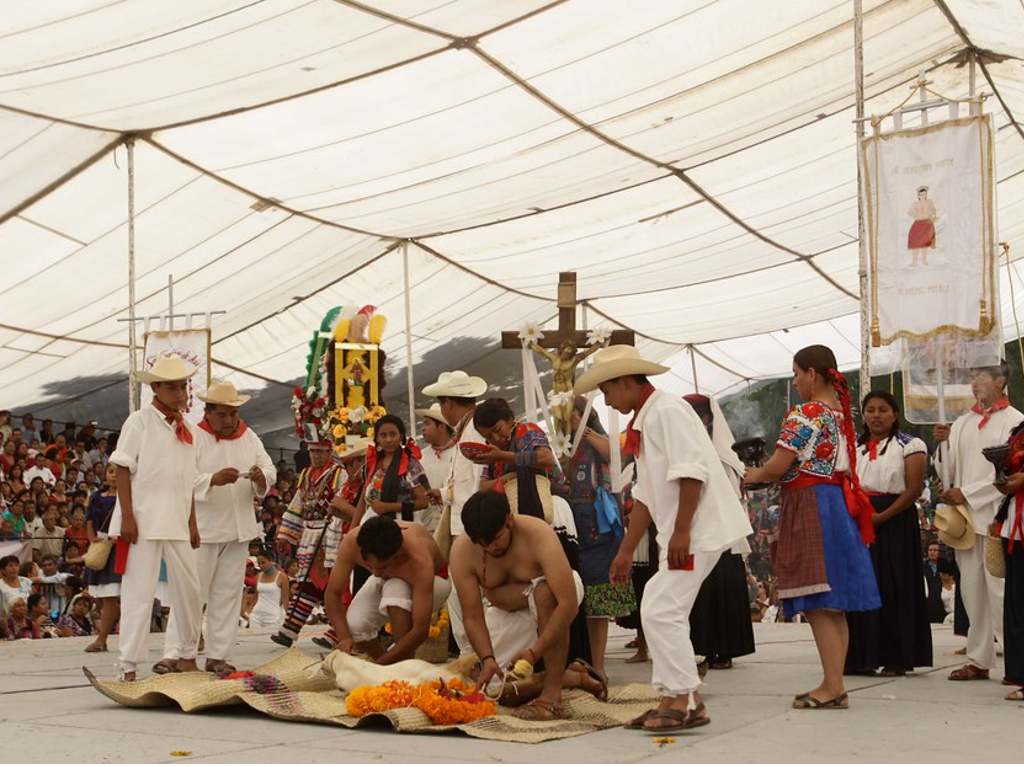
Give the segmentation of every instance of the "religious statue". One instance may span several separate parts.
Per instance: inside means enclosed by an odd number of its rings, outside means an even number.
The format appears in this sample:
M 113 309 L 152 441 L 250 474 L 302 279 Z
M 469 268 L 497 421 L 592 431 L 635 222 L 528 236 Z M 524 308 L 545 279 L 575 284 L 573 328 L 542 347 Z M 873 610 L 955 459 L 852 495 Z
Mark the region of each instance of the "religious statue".
M 528 348 L 546 358 L 552 366 L 553 376 L 552 389 L 555 395 L 562 394 L 566 395 L 551 405 L 550 410 L 556 430 L 563 434 L 572 434 L 571 418 L 573 409 L 573 390 L 576 368 L 586 358 L 604 346 L 604 343 L 587 346 L 580 350 L 569 340 L 563 340 L 556 349 L 548 349 L 531 340 Z

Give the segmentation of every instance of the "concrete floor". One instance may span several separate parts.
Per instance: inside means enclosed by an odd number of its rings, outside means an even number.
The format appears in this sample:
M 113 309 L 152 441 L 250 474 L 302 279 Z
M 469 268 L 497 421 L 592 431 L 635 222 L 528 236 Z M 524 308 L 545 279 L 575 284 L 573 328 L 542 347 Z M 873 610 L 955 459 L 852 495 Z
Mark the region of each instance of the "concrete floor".
M 478 740 L 459 735 L 423 736 L 276 721 L 242 707 L 189 715 L 173 709 L 124 709 L 88 686 L 80 670 L 84 663 L 102 677 L 114 675 L 115 654 L 85 655 L 86 639 L 0 642 L 0 736 L 4 761 L 55 762 L 375 763 L 464 762 L 1020 762 L 1024 705 L 1002 700 L 1008 689 L 997 681 L 961 683 L 947 682 L 945 670 L 961 659 L 950 652 L 963 644 L 945 626 L 934 629 L 937 667 L 904 679 L 848 678 L 852 707 L 847 711 L 792 711 L 791 696 L 815 686 L 818 680 L 816 655 L 808 626 L 796 624 L 757 625 L 758 653 L 738 661 L 732 670 L 710 672 L 705 689 L 712 724 L 663 746 L 644 734 L 618 729 L 535 746 Z M 625 665 L 627 633 L 613 628 L 609 665 L 612 682 L 647 681 L 650 665 Z M 280 651 L 263 634 L 242 635 L 236 658 L 240 665 L 261 663 Z M 157 660 L 161 637 L 152 638 L 150 659 Z M 301 647 L 311 654 L 316 648 L 305 638 Z

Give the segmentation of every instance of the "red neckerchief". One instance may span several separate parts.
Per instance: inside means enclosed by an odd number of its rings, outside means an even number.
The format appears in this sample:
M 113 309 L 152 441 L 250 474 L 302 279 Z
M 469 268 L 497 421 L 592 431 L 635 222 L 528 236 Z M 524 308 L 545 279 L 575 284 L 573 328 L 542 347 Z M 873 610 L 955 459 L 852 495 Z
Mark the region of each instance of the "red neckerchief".
M 400 450 L 400 462 L 398 470 L 399 476 L 405 476 L 408 470 L 410 457 L 420 460 L 422 457 L 422 452 L 412 439 L 408 439 L 404 446 Z M 372 478 L 377 468 L 378 452 L 376 446 L 371 444 L 367 447 L 366 470 L 366 478 Z
M 329 459 L 322 467 L 316 467 L 311 465 L 307 470 L 307 475 L 308 483 L 311 488 L 316 487 L 320 481 L 334 466 Z
M 151 400 L 153 406 L 165 419 L 168 423 L 173 425 L 176 438 L 181 442 L 188 445 L 193 445 L 193 437 L 188 427 L 185 422 L 181 412 L 167 407 L 155 397 Z
M 878 457 L 878 452 L 879 440 L 868 440 L 866 443 L 866 447 L 868 452 L 868 456 L 870 461 L 875 461 Z
M 1002 410 L 1007 409 L 1010 405 L 1009 400 L 1005 396 L 988 408 L 983 408 L 978 402 L 972 408 L 972 412 L 983 415 L 978 425 L 978 430 L 983 430 L 993 414 Z
M 655 387 L 652 384 L 648 383 L 642 387 L 638 401 L 634 409 L 634 414 L 627 427 L 626 434 L 625 444 L 622 451 L 624 455 L 631 455 L 639 457 L 641 446 L 641 433 L 634 428 L 634 424 L 645 403 L 655 391 Z
M 215 432 L 208 422 L 205 417 L 199 424 L 199 428 L 214 436 L 217 442 L 224 440 L 228 441 L 240 438 L 247 430 L 247 425 L 240 418 L 238 427 L 231 435 L 224 437 Z

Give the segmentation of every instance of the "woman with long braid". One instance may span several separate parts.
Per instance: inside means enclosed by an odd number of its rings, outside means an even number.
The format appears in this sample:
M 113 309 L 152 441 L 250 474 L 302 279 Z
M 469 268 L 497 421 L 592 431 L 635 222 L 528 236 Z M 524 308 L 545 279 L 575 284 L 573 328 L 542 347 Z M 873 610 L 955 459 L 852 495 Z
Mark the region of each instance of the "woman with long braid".
M 811 626 L 823 669 L 823 679 L 819 687 L 795 697 L 794 709 L 844 709 L 850 706 L 843 682 L 843 669 L 849 641 L 846 613 L 879 609 L 880 598 L 867 546 L 874 541 L 873 508 L 860 486 L 856 470 L 856 442 L 848 387 L 838 368 L 833 352 L 825 346 L 810 346 L 798 352 L 793 359 L 794 383 L 804 403 L 793 408 L 784 421 L 774 454 L 763 467 L 748 469 L 744 482 L 782 482 L 782 506 L 777 547 L 772 559 L 786 617 L 803 612 Z

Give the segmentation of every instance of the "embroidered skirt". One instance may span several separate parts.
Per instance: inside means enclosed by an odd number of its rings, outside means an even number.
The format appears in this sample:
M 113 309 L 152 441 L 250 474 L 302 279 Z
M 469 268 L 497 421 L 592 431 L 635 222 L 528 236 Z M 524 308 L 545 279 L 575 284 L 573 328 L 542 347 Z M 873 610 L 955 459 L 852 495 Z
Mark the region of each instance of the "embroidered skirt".
M 861 611 L 878 609 L 881 603 L 872 564 L 867 547 L 862 542 L 856 521 L 848 513 L 842 487 L 828 484 L 819 484 L 793 489 L 783 487 L 778 544 L 775 565 L 785 616 L 821 609 L 844 611 Z

